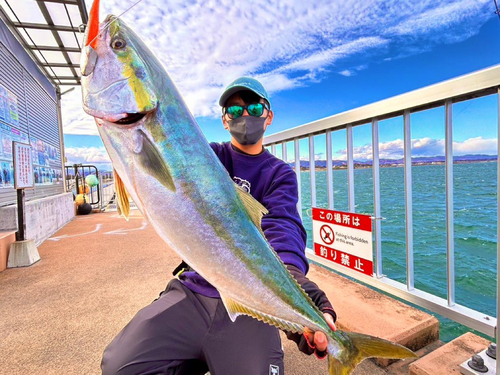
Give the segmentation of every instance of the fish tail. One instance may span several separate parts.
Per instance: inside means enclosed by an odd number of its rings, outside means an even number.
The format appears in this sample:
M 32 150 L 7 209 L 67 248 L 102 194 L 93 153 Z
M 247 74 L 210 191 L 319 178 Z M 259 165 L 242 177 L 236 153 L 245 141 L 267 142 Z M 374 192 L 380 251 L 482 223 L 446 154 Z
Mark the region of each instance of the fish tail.
M 339 358 L 334 355 L 336 349 L 339 345 L 334 343 L 335 339 L 332 337 L 328 337 L 328 353 L 329 375 L 347 375 L 351 374 L 355 367 L 366 358 L 376 357 L 396 359 L 413 358 L 417 357 L 412 351 L 403 346 L 386 340 L 371 336 L 357 333 L 336 331 L 351 342 L 350 348 L 344 348 L 345 352 L 341 354 Z

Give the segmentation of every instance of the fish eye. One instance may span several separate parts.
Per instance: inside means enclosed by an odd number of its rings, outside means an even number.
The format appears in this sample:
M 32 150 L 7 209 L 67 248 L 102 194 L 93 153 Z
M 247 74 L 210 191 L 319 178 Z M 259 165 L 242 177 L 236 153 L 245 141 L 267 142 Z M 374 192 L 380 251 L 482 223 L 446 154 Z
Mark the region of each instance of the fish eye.
M 125 40 L 120 38 L 115 38 L 111 43 L 111 47 L 114 49 L 122 49 L 126 47 L 126 42 Z

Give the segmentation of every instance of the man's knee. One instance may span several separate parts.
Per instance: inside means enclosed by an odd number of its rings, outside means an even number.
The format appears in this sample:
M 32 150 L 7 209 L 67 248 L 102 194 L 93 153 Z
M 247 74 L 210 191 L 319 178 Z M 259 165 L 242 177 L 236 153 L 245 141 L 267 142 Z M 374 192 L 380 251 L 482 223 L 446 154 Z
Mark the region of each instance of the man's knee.
M 111 345 L 112 347 L 113 342 L 104 350 L 103 357 L 101 363 L 101 367 L 102 375 L 117 375 L 115 374 L 124 375 L 129 374 L 126 369 L 127 369 L 125 358 L 120 355 L 120 351 L 113 351 Z

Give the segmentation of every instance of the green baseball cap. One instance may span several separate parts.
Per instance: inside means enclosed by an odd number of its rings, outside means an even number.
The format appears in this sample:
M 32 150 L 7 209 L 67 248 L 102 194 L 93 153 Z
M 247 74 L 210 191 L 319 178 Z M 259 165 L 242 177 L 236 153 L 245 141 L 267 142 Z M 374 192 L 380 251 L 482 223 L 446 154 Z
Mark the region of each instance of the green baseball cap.
M 253 78 L 247 77 L 240 77 L 228 85 L 220 98 L 219 103 L 220 106 L 223 107 L 228 98 L 235 93 L 242 90 L 248 90 L 252 91 L 262 98 L 266 100 L 269 104 L 271 106 L 270 100 L 268 95 L 262 84 L 257 80 Z

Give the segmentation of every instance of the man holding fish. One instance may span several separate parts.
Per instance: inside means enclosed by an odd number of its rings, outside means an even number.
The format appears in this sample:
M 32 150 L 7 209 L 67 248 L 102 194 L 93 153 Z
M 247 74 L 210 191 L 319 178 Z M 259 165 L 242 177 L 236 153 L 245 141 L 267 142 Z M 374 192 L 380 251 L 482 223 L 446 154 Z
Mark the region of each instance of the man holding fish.
M 206 373 L 210 367 L 213 374 L 284 374 L 282 347 L 278 329 L 247 316 L 241 316 L 233 323 L 229 317 L 217 290 L 184 261 L 174 272 L 176 279 L 172 280 L 159 298 L 139 312 L 107 348 L 102 361 L 103 373 L 135 374 L 150 374 L 156 373 L 193 375 Z M 231 142 L 210 145 L 235 182 L 265 206 L 269 213 L 262 218 L 262 229 L 268 241 L 295 278 L 324 314 L 331 327 L 335 330 L 336 315 L 325 294 L 304 275 L 308 269 L 308 262 L 305 256 L 306 233 L 297 210 L 298 193 L 296 176 L 291 167 L 262 148 L 264 133 L 273 120 L 268 94 L 259 81 L 248 77 L 242 77 L 231 83 L 222 94 L 219 103 L 222 107 L 222 123 L 231 135 Z M 296 342 L 302 352 L 324 358 L 327 354 L 327 337 L 321 332 L 308 331 L 302 334 L 288 332 L 287 336 Z
M 336 330 L 333 322 L 335 315 L 323 292 L 304 277 L 308 266 L 304 255 L 305 233 L 296 209 L 297 185 L 293 169 L 262 149 L 262 137 L 273 118 L 267 93 L 257 81 L 244 77 L 232 83 L 221 97 L 224 125 L 231 133 L 231 143 L 209 145 L 174 84 L 160 62 L 144 42 L 118 17 L 109 15 L 99 23 L 99 0 L 95 0 L 91 9 L 81 59 L 83 109 L 96 120 L 97 128 L 114 167 L 117 202 L 121 213 L 128 219 L 130 211 L 129 196 L 157 233 L 192 269 L 181 268 L 158 299 L 140 311 L 109 345 L 103 354 L 102 369 L 104 374 L 199 374 L 209 369 L 212 375 L 283 374 L 283 355 L 277 328 L 290 333 L 289 337 L 297 342 L 301 350 L 327 356 L 329 375 L 348 375 L 367 357 L 400 358 L 415 357 L 414 353 L 399 345 L 373 336 Z

